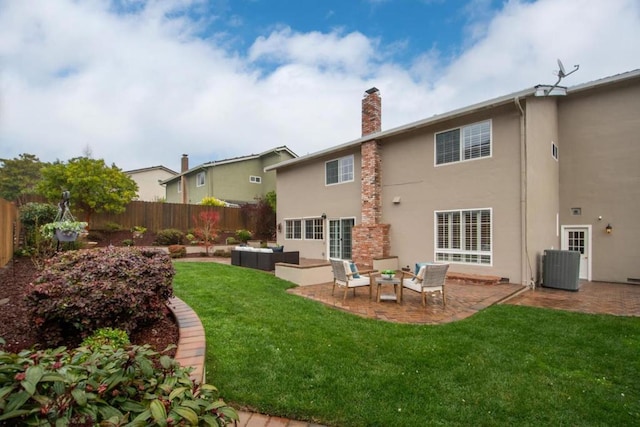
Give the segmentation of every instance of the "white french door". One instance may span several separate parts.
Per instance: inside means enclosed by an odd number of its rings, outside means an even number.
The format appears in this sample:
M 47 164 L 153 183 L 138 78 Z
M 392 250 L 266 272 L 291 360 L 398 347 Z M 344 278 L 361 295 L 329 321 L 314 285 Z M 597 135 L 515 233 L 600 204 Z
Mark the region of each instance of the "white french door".
M 569 250 L 581 252 L 580 261 L 579 279 L 582 279 L 591 281 L 591 254 L 592 250 L 591 245 L 591 225 L 578 225 L 574 226 L 562 226 L 562 235 L 561 250 Z
M 351 259 L 352 241 L 352 229 L 355 224 L 355 219 L 351 218 L 344 219 L 329 219 L 329 258 Z

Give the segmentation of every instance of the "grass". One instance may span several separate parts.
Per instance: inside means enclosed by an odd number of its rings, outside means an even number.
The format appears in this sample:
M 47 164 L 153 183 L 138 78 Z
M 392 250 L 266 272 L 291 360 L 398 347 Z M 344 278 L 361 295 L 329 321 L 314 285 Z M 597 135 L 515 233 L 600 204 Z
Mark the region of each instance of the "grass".
M 361 318 L 285 292 L 292 284 L 262 272 L 213 263 L 176 263 L 175 293 L 195 310 L 204 325 L 207 341 L 207 381 L 218 387 L 226 401 L 264 413 L 335 426 L 499 425 L 640 425 L 640 319 L 576 313 L 506 305 L 491 307 L 463 321 L 437 326 L 396 324 Z

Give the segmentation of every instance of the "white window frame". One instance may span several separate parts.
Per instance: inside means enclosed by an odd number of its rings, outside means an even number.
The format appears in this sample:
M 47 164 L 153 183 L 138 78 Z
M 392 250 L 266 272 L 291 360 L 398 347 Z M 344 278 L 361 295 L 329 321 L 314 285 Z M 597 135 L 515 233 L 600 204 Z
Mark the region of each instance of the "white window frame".
M 434 211 L 434 259 L 438 262 L 443 262 L 484 266 L 493 266 L 493 248 L 494 244 L 493 233 L 493 208 L 475 208 L 473 209 L 465 209 Z M 444 224 L 446 236 L 441 236 L 448 241 L 446 244 L 441 246 L 441 237 L 439 226 L 439 216 L 444 215 L 453 217 L 456 213 L 458 217 L 458 223 L 450 222 Z M 485 230 L 486 224 L 482 222 L 482 213 L 489 213 L 488 230 Z M 474 213 L 478 215 L 475 222 L 467 223 L 467 216 Z M 482 249 L 483 241 L 488 237 L 488 249 Z M 477 248 L 468 248 L 469 244 Z M 470 231 L 468 227 L 475 227 Z M 476 234 L 473 237 L 470 233 Z
M 353 182 L 355 173 L 355 164 L 354 155 L 349 155 L 339 158 L 335 159 L 325 162 L 325 185 L 327 186 L 336 185 L 348 182 Z M 336 182 L 328 182 L 329 178 L 328 171 L 328 165 L 335 162 L 339 163 L 337 170 L 338 174 Z
M 205 181 L 206 175 L 204 171 L 203 172 L 199 172 L 196 176 L 196 187 L 201 187 L 205 185 Z
M 557 144 L 556 145 L 554 141 L 551 141 L 551 152 L 552 158 L 558 161 L 559 156 L 559 152 Z
M 250 180 L 249 178 L 250 183 L 261 184 L 262 182 L 261 177 L 259 176 L 250 176 Z
M 304 218 L 304 239 L 307 240 L 321 241 L 324 240 L 324 219 L 320 217 L 314 217 L 310 218 Z
M 285 240 L 302 240 L 302 230 L 303 230 L 302 226 L 303 224 L 302 219 L 298 218 L 290 218 L 284 220 L 285 226 Z
M 492 120 L 490 119 L 451 129 L 435 133 L 434 136 L 434 166 L 441 166 L 482 159 L 492 157 L 493 138 L 492 131 Z M 458 139 L 458 159 L 454 160 L 438 162 L 438 136 L 446 134 L 455 131 L 459 132 Z M 488 123 L 488 153 L 484 153 L 483 144 L 471 144 L 469 148 L 464 148 L 478 136 L 474 133 L 470 134 L 475 130 Z M 476 151 L 479 154 L 475 155 Z M 483 131 L 480 135 L 482 136 Z

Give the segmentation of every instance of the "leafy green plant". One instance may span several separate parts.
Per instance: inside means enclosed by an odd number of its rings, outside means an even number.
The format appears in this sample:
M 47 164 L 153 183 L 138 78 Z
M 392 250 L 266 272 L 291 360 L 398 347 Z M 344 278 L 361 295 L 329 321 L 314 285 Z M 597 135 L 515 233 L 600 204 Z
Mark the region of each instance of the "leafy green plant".
M 251 232 L 247 230 L 241 229 L 242 230 L 237 230 L 235 234 L 237 239 L 242 242 L 245 243 L 252 237 L 252 233 Z
M 122 245 L 125 246 L 134 246 L 135 244 L 134 240 L 132 239 L 125 239 L 122 241 Z
M 43 236 L 50 239 L 54 237 L 56 230 L 58 230 L 67 233 L 80 233 L 85 231 L 88 224 L 87 222 L 79 221 L 66 221 L 57 221 L 48 223 L 41 226 L 40 230 Z
M 169 255 L 172 258 L 180 258 L 185 257 L 187 253 L 186 251 L 186 247 L 183 245 L 171 245 L 168 247 Z
M 141 325 L 163 317 L 166 309 L 165 303 L 172 293 L 173 266 L 168 256 L 158 250 L 108 247 L 95 249 L 62 252 L 51 258 L 27 294 L 27 303 L 42 340 L 50 345 L 58 345 L 64 338 L 80 340 L 101 327 L 115 327 L 131 332 Z
M 182 367 L 174 360 L 151 350 L 148 346 L 133 346 L 119 347 L 107 345 L 99 347 L 82 347 L 69 351 L 63 347 L 41 351 L 26 350 L 17 354 L 0 351 L 0 425 L 93 425 L 118 426 L 122 425 L 141 426 L 193 425 L 225 426 L 239 419 L 237 413 L 220 398 L 218 391 L 213 385 L 194 383 L 189 376 L 191 369 Z
M 156 238 L 154 244 L 162 246 L 175 245 L 179 245 L 183 244 L 184 237 L 184 233 L 179 230 L 175 229 L 165 229 L 160 231 L 156 234 Z
M 140 238 L 142 238 L 147 230 L 147 228 L 142 226 L 134 226 L 131 231 L 132 231 L 132 233 L 133 239 Z
M 86 347 L 90 349 L 98 349 L 103 346 L 106 345 L 116 348 L 121 348 L 130 345 L 129 337 L 126 331 L 119 329 L 107 327 L 108 328 L 101 328 L 97 330 L 90 336 L 84 339 L 81 344 L 81 347 Z

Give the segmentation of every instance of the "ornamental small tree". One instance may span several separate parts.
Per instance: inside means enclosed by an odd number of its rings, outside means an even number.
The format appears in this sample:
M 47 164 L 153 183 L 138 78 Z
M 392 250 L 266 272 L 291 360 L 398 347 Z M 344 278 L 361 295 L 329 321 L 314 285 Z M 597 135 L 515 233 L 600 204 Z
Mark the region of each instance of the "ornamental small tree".
M 217 236 L 217 227 L 219 220 L 219 213 L 216 211 L 203 211 L 198 215 L 193 217 L 196 227 L 194 232 L 201 245 L 205 247 L 205 253 L 208 258 L 209 255 L 209 248 L 214 244 L 214 240 Z

